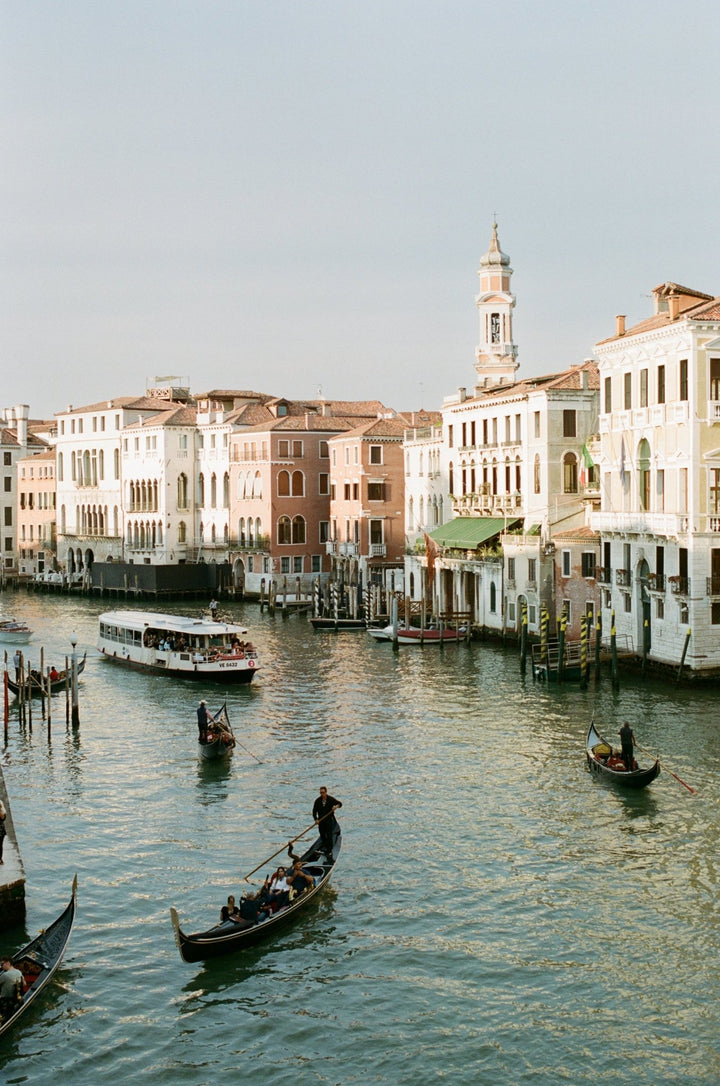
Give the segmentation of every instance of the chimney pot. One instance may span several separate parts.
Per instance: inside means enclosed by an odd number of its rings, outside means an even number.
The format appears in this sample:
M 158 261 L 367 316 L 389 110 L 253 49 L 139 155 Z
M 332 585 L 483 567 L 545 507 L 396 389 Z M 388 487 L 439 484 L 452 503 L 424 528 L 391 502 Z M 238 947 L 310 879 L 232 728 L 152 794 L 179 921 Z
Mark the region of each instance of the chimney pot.
M 626 323 L 626 315 L 616 315 L 616 334 L 619 336 L 624 336 L 626 329 L 625 321 Z

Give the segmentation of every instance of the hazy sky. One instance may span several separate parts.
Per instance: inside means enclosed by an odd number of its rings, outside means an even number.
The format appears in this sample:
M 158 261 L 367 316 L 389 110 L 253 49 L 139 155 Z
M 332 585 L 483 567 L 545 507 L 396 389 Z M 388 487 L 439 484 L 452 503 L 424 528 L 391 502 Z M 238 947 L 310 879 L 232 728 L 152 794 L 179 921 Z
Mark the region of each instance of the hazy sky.
M 718 0 L 583 3 L 261 0 L 140 0 L 5 0 L 0 7 L 0 89 L 2 93 L 0 407 L 29 402 L 33 418 L 117 395 L 140 394 L 156 374 L 189 378 L 192 389 L 247 388 L 295 397 L 378 398 L 397 408 L 439 407 L 443 397 L 474 381 L 477 269 L 496 213 L 502 249 L 511 256 L 520 375 L 549 372 L 590 356 L 594 342 L 613 333 L 615 313 L 627 313 L 629 324 L 651 313 L 650 290 L 665 279 L 720 295 L 720 229 L 717 44 L 720 21 Z

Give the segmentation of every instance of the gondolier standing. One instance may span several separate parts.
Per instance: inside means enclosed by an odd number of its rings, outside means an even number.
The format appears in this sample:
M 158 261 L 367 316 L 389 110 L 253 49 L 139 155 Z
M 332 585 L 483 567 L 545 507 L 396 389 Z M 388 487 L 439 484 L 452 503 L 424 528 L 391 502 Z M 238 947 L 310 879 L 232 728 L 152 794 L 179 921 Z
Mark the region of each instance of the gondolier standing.
M 199 742 L 204 744 L 207 740 L 207 735 L 208 723 L 214 722 L 214 718 L 207 710 L 205 700 L 201 700 L 197 710 Z
M 621 754 L 627 770 L 631 772 L 634 768 L 634 744 L 635 746 L 634 734 L 629 722 L 625 721 L 622 726 L 619 732 L 621 740 Z
M 319 788 L 319 795 L 314 804 L 312 814 L 319 829 L 323 849 L 328 859 L 332 859 L 333 845 L 337 829 L 339 833 L 339 826 L 334 815 L 335 810 L 342 807 L 341 801 L 329 795 L 325 786 Z

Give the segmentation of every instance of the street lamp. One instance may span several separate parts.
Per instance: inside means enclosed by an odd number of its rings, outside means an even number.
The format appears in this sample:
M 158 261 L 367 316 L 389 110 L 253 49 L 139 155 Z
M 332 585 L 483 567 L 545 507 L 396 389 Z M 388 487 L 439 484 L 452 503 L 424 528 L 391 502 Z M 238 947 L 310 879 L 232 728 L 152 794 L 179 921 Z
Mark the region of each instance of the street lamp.
M 76 655 L 77 635 L 73 632 L 70 639 L 72 648 L 71 667 L 71 722 L 73 727 L 79 727 L 78 689 L 77 654 Z

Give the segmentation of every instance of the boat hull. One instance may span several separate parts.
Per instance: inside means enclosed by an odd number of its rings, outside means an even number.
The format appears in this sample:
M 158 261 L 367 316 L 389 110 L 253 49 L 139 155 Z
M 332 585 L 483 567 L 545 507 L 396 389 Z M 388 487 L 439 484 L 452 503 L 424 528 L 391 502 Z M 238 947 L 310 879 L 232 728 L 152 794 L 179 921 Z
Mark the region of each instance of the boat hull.
M 254 924 L 244 921 L 239 925 L 232 921 L 217 925 L 207 931 L 188 934 L 181 929 L 176 909 L 171 908 L 171 918 L 179 951 L 184 961 L 191 963 L 227 955 L 256 945 L 266 940 L 296 920 L 318 896 L 327 885 L 340 853 L 342 838 L 339 832 L 335 839 L 332 863 L 306 861 L 306 857 L 320 852 L 320 837 L 303 856 L 304 869 L 318 879 L 316 885 L 264 921 Z
M 260 668 L 254 665 L 241 667 L 237 664 L 228 664 L 210 665 L 198 663 L 180 666 L 169 665 L 165 662 L 137 660 L 114 652 L 110 653 L 101 647 L 100 652 L 107 659 L 131 669 L 156 674 L 172 675 L 177 678 L 239 684 L 251 682 Z
M 8 688 L 16 697 L 24 686 L 24 697 L 42 697 L 47 695 L 47 684 L 41 685 L 34 676 L 31 680 L 26 679 L 25 683 L 17 683 L 8 676 Z M 51 682 L 49 691 L 54 694 L 64 691 L 70 680 L 63 671 L 58 679 Z M 81 675 L 85 668 L 86 660 L 86 653 L 77 663 L 77 675 Z
M 628 771 L 614 769 L 607 765 L 592 750 L 600 744 L 608 745 L 591 724 L 588 733 L 586 744 L 586 756 L 588 767 L 594 774 L 623 788 L 638 790 L 646 787 L 656 779 L 660 771 L 659 760 L 647 768 Z
M 30 982 L 16 1011 L 0 1023 L 0 1035 L 10 1030 L 36 999 L 52 978 L 60 964 L 72 931 L 76 910 L 77 876 L 73 883 L 71 900 L 59 917 L 33 940 L 18 951 L 12 958 L 13 963 Z

